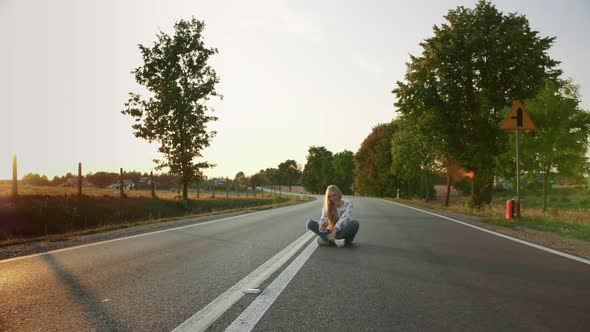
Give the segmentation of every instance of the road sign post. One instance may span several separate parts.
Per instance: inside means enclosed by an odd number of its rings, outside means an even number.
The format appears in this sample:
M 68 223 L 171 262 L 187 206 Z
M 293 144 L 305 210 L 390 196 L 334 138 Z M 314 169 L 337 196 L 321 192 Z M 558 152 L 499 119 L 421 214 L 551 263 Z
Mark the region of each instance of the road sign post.
M 516 130 L 516 189 L 515 218 L 520 218 L 520 212 L 521 208 L 520 199 L 520 174 L 519 141 L 520 131 L 525 130 L 536 130 L 536 127 L 525 108 L 523 103 L 519 100 L 515 100 L 510 111 L 509 111 L 499 127 L 504 130 Z

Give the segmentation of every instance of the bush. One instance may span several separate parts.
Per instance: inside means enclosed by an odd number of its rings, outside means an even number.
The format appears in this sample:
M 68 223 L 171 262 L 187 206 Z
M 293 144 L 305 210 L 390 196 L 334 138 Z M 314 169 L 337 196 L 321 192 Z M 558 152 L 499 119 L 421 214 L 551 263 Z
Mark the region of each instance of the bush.
M 464 178 L 464 179 L 452 186 L 460 193 L 461 196 L 470 196 L 471 194 L 471 190 L 472 180 L 467 178 Z

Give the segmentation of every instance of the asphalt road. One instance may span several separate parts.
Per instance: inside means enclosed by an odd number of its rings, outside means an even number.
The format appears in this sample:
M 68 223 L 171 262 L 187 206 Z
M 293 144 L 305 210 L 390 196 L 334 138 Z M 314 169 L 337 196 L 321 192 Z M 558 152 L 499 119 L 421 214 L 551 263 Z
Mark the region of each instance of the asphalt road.
M 211 331 L 224 330 L 229 327 L 242 329 L 249 324 L 255 330 L 329 330 L 350 331 L 371 330 L 404 331 L 590 331 L 590 265 L 496 236 L 421 212 L 381 200 L 355 197 L 353 215 L 361 222 L 355 245 L 343 248 L 318 247 L 304 228 L 305 220 L 319 217 L 321 206 L 320 201 L 123 239 L 25 258 L 0 261 L 0 331 L 184 331 L 205 326 Z M 260 294 L 243 294 L 246 288 L 259 288 Z

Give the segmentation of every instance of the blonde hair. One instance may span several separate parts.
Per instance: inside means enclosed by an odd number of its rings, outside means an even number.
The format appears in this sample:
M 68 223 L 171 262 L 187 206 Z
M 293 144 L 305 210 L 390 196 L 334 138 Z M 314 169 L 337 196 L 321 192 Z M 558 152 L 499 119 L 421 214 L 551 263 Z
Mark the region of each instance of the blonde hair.
M 328 215 L 329 228 L 332 229 L 338 220 L 339 216 L 337 211 L 337 207 L 330 201 L 329 196 L 330 194 L 334 195 L 335 194 L 342 200 L 342 193 L 340 189 L 335 185 L 329 185 L 326 190 L 325 194 L 324 205 L 324 209 L 327 211 Z

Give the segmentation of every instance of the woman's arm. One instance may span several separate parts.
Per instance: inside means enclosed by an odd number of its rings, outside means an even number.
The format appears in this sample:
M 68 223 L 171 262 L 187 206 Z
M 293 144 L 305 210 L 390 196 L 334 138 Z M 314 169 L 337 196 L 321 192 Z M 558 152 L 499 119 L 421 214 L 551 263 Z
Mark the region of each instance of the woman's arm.
M 327 225 L 328 221 L 328 213 L 325 209 L 325 207 L 322 207 L 322 213 L 319 222 L 320 226 L 320 230 L 321 229 L 323 225 L 324 227 L 323 226 L 324 230 Z M 326 226 L 324 226 L 325 224 Z
M 345 222 L 351 219 L 352 207 L 353 207 L 352 202 L 348 201 L 345 201 L 344 211 L 343 212 L 335 226 L 338 230 L 340 230 Z

